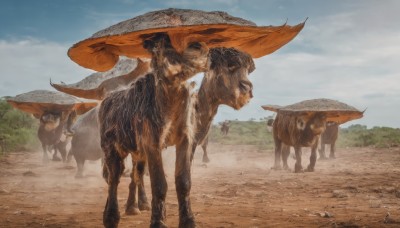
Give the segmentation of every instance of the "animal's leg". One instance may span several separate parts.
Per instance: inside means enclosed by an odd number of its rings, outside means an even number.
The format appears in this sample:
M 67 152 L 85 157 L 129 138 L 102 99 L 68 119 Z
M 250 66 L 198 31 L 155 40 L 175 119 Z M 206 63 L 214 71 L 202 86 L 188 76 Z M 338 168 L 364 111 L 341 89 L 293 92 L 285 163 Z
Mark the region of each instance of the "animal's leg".
M 73 153 L 71 148 L 69 152 L 68 151 L 67 159 L 67 163 L 69 163 L 72 159 Z
M 56 145 L 53 145 L 53 149 L 54 153 L 53 154 L 52 161 L 61 161 L 61 159 L 58 155 L 57 157 L 58 149 Z
M 106 168 L 107 169 L 106 174 L 103 170 L 103 176 L 107 176 L 108 190 L 108 196 L 106 205 L 104 210 L 103 217 L 103 223 L 105 227 L 110 228 L 118 227 L 118 224 L 120 219 L 120 215 L 118 207 L 117 192 L 118 185 L 122 174 L 124 169 L 124 164 L 123 160 L 115 149 L 105 151 L 105 163 L 103 169 Z
M 132 164 L 131 177 L 131 181 L 129 187 L 129 191 L 128 200 L 127 198 L 125 213 L 128 215 L 136 215 L 140 214 L 140 213 L 136 200 L 136 194 L 137 184 L 138 180 L 134 177 L 137 175 L 135 175 L 137 167 L 137 163 L 132 156 Z
M 150 210 L 150 205 L 149 205 L 147 197 L 144 186 L 144 182 L 143 178 L 145 173 L 146 163 L 146 161 L 139 161 L 137 164 L 137 174 L 138 180 L 137 184 L 138 190 L 138 205 L 140 210 L 146 210 L 146 211 Z
M 335 142 L 333 142 L 332 144 L 331 142 L 330 154 L 329 158 L 331 159 L 335 159 L 336 158 L 335 155 L 335 148 L 336 150 Z
M 325 144 L 321 142 L 321 149 L 319 151 L 320 157 L 319 158 L 320 160 L 324 160 L 327 159 L 325 153 Z
M 299 173 L 304 171 L 303 170 L 301 163 L 302 155 L 301 147 L 297 146 L 295 148 L 294 146 L 296 158 L 295 169 L 295 173 Z
M 279 140 L 275 139 L 275 158 L 274 167 L 273 165 L 272 169 L 279 170 L 282 168 L 280 163 L 281 159 L 282 145 L 283 143 Z
M 189 145 L 189 140 L 185 137 L 176 147 L 176 154 L 175 177 L 175 182 L 179 207 L 179 227 L 186 228 L 195 227 L 195 223 L 194 216 L 191 209 L 190 197 L 191 183 L 191 172 L 190 168 L 191 166 L 190 157 L 191 145 Z
M 309 172 L 313 172 L 315 167 L 317 155 L 317 152 L 316 152 L 318 145 L 318 143 L 316 143 L 312 146 L 311 151 L 310 160 L 310 164 L 308 166 L 306 171 Z
M 166 180 L 162 162 L 161 151 L 159 148 L 145 148 L 144 150 L 147 156 L 151 183 L 152 197 L 152 213 L 151 218 L 150 227 L 167 227 L 164 222 L 166 218 L 166 209 L 165 200 L 168 186 Z M 154 145 L 154 143 L 149 143 L 150 145 Z
M 283 169 L 288 170 L 289 170 L 289 167 L 287 161 L 290 154 L 290 146 L 285 145 L 283 146 L 282 147 L 282 155 Z
M 83 168 L 85 161 L 85 159 L 84 158 L 80 158 L 75 156 L 75 158 L 77 165 L 77 172 L 75 176 L 75 178 L 83 178 Z
M 201 146 L 202 148 L 204 153 L 203 154 L 202 162 L 207 163 L 211 162 L 210 161 L 209 157 L 208 156 L 207 148 L 208 144 L 208 136 L 204 141 Z
M 47 163 L 49 160 L 47 152 L 47 146 L 43 144 L 42 143 L 43 155 L 43 159 L 42 157 L 43 163 Z
M 59 150 L 62 157 L 62 161 L 65 163 L 67 160 L 67 155 L 66 144 L 63 143 L 63 144 L 59 146 Z

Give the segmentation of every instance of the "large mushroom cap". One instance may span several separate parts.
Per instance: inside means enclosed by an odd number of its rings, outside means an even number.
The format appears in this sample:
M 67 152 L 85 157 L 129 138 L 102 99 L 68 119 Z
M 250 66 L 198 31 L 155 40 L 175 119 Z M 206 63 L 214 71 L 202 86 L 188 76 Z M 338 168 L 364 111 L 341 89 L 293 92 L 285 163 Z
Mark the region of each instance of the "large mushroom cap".
M 270 105 L 265 105 L 261 106 L 263 109 L 279 113 L 291 115 L 304 114 L 311 114 L 317 112 L 322 112 L 326 113 L 327 117 L 327 121 L 331 121 L 336 122 L 340 124 L 347 122 L 351 120 L 358 119 L 363 117 L 363 113 L 355 108 L 346 104 L 335 100 L 327 99 L 318 99 L 306 100 L 301 102 L 286 106 Z
M 59 91 L 75 96 L 88 99 L 93 99 L 100 100 L 104 99 L 107 94 L 111 92 L 119 89 L 124 87 L 134 80 L 138 77 L 144 75 L 149 71 L 150 67 L 149 61 L 145 62 L 139 59 L 134 59 L 122 58 L 118 62 L 113 69 L 105 72 L 97 72 L 90 75 L 78 82 L 73 84 L 58 84 L 50 83 L 53 87 Z
M 257 58 L 272 53 L 290 41 L 300 32 L 304 25 L 304 22 L 295 26 L 290 26 L 285 24 L 281 26 L 257 26 L 253 22 L 229 15 L 227 13 L 218 11 L 208 12 L 198 10 L 178 9 L 167 9 L 163 10 L 150 12 L 119 23 L 96 33 L 91 37 L 76 44 L 68 50 L 68 54 L 71 59 L 83 67 L 90 68 L 97 71 L 105 71 L 110 69 L 115 65 L 118 60 L 118 56 L 126 56 L 132 58 L 150 58 L 150 54 L 144 49 L 142 43 L 144 39 L 156 33 L 168 33 L 172 43 L 176 50 L 181 51 L 186 48 L 188 43 L 195 42 L 205 42 L 209 48 L 218 47 L 233 47 L 245 52 L 249 53 L 252 57 Z
M 93 102 L 83 101 L 67 94 L 62 93 L 53 91 L 41 90 L 35 90 L 30 92 L 21 94 L 11 98 L 7 98 L 7 102 L 11 104 L 13 107 L 32 114 L 36 117 L 40 117 L 43 113 L 48 112 L 58 113 L 65 112 L 69 112 L 75 110 L 77 114 L 81 114 L 86 112 L 96 106 L 98 102 Z

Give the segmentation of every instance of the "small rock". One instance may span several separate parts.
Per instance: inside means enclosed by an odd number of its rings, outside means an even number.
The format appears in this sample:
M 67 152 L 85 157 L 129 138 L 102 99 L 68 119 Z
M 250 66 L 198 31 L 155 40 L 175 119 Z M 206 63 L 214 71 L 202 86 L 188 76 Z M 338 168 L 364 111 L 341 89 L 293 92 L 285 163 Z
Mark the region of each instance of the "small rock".
M 0 194 L 9 194 L 10 192 L 9 191 L 4 189 L 0 189 Z
M 28 172 L 24 172 L 23 175 L 24 176 L 31 177 L 35 177 L 39 176 L 35 173 L 31 171 L 26 171 Z
M 326 211 L 322 212 L 315 213 L 321 217 L 326 218 L 330 218 L 334 217 L 332 214 Z
M 340 190 L 333 190 L 333 197 L 336 198 L 344 198 L 348 197 L 346 193 L 344 191 Z

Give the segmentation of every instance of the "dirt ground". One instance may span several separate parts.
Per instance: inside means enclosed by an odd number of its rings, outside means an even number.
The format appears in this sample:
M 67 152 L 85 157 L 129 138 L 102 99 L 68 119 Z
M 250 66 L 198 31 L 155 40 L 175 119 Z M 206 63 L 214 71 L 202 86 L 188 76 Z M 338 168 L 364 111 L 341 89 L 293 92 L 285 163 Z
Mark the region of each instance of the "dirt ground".
M 285 171 L 274 171 L 270 169 L 273 163 L 272 151 L 263 151 L 251 146 L 209 144 L 211 162 L 205 166 L 201 162 L 202 150 L 198 148 L 192 170 L 192 178 L 193 182 L 191 194 L 192 206 L 199 227 L 400 227 L 400 148 L 383 149 L 365 148 L 338 149 L 336 160 L 317 161 L 316 172 L 297 174 Z M 100 174 L 100 162 L 90 162 L 85 165 L 85 179 L 74 179 L 76 170 L 75 162 L 64 164 L 60 162 L 52 162 L 46 165 L 41 163 L 41 153 L 37 153 L 12 153 L 0 159 L 0 227 L 102 227 L 102 213 L 106 198 L 106 184 Z M 164 154 L 164 159 L 168 181 L 167 210 L 167 224 L 171 227 L 178 227 L 178 210 L 174 182 L 174 151 L 171 147 Z M 149 227 L 150 212 L 146 211 L 136 216 L 126 216 L 123 209 L 127 196 L 130 178 L 123 177 L 119 186 L 119 202 L 121 213 L 120 227 Z M 303 152 L 303 167 L 308 164 L 309 152 Z M 148 175 L 146 181 L 146 190 L 151 200 Z M 290 167 L 294 167 L 294 160 L 290 158 Z

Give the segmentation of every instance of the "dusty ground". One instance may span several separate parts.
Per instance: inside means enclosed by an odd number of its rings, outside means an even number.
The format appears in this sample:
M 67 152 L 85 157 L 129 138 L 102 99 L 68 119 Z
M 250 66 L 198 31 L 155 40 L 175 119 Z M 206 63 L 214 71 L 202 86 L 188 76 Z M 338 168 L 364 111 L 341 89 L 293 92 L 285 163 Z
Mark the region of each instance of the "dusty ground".
M 199 227 L 400 227 L 400 148 L 390 149 L 357 148 L 341 149 L 337 152 L 337 160 L 317 161 L 316 171 L 312 173 L 295 174 L 284 171 L 270 171 L 273 157 L 271 151 L 262 151 L 250 146 L 232 146 L 212 144 L 209 147 L 212 161 L 206 166 L 201 164 L 201 150 L 197 152 L 193 168 L 192 207 Z M 85 173 L 86 177 L 82 179 L 75 179 L 75 163 L 67 164 L 52 162 L 47 165 L 41 164 L 41 153 L 13 153 L 0 159 L 0 227 L 102 227 L 102 213 L 106 197 L 106 185 L 100 174 L 100 163 L 87 163 Z M 173 175 L 174 154 L 172 148 L 164 153 L 169 187 L 167 198 L 167 224 L 171 227 L 177 227 L 178 219 L 178 212 Z M 122 218 L 119 227 L 149 227 L 150 212 L 145 212 L 137 216 L 126 216 L 123 212 L 123 206 L 127 197 L 127 191 L 130 178 L 123 177 L 119 189 L 119 200 Z M 303 156 L 303 166 L 307 166 L 309 153 L 305 152 Z M 146 189 L 150 197 L 149 178 L 146 177 Z M 290 166 L 294 167 L 294 160 L 290 158 Z

